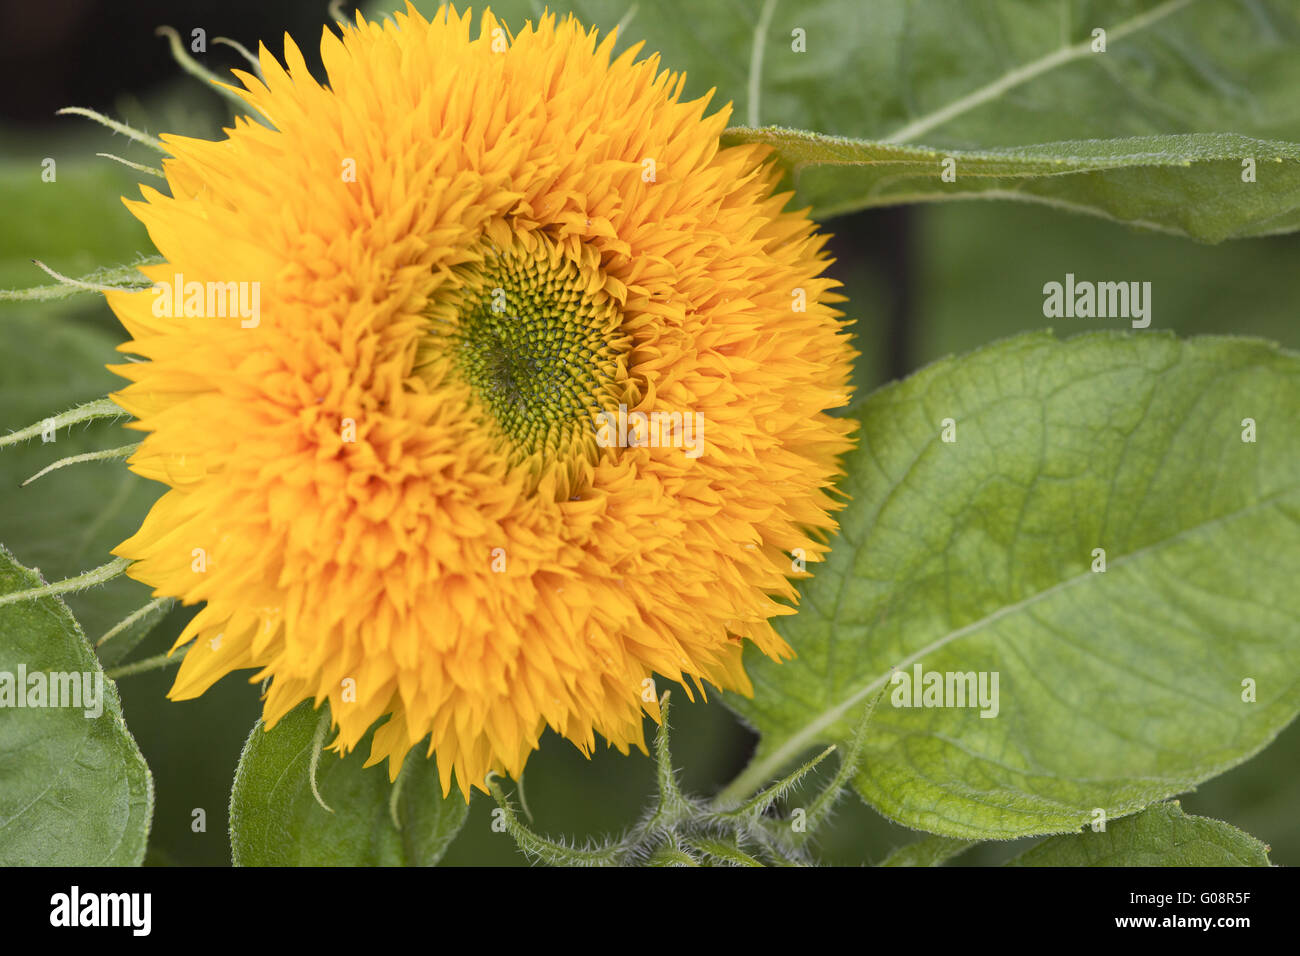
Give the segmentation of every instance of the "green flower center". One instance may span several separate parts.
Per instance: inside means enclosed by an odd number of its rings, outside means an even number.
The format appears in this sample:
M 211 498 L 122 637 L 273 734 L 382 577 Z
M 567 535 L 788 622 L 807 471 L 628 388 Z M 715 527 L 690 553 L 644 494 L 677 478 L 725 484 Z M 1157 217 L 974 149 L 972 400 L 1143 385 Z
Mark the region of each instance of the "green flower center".
M 473 391 L 481 411 L 506 441 L 512 464 L 532 459 L 532 470 L 538 474 L 555 464 L 568 464 L 564 471 L 573 478 L 577 459 L 596 460 L 595 417 L 602 410 L 614 409 L 625 396 L 627 336 L 621 329 L 622 316 L 617 303 L 606 291 L 598 267 L 580 264 L 549 241 L 539 237 L 530 251 L 520 243 L 503 250 L 491 249 L 482 262 L 461 269 L 463 283 L 453 304 L 454 319 L 440 324 L 443 331 L 441 349 Z

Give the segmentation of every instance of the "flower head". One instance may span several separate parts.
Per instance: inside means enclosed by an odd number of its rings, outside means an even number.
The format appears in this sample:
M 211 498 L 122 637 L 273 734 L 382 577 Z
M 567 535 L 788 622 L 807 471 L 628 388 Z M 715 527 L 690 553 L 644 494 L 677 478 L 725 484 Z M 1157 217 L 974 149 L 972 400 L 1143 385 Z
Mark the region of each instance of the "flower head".
M 131 383 L 113 397 L 147 434 L 130 467 L 169 486 L 136 534 L 116 550 L 156 593 L 204 603 L 176 644 L 192 642 L 170 696 L 194 698 L 229 671 L 256 667 L 270 725 L 306 698 L 330 703 L 340 750 L 354 747 L 375 723 L 370 762 L 389 757 L 393 777 L 410 748 L 428 737 L 447 789 L 454 774 L 466 795 L 491 769 L 517 776 L 547 725 L 589 752 L 598 733 L 621 750 L 643 745 L 642 712 L 657 715 L 650 675 L 750 692 L 740 655 L 746 638 L 772 657 L 791 653 L 769 623 L 797 600 L 793 556 L 818 560 L 837 505 L 830 492 L 851 425 L 825 412 L 847 402 L 850 355 L 822 245 L 806 217 L 789 211 L 764 146 L 721 147 L 729 107 L 706 116 L 707 98 L 682 102 L 683 79 L 632 49 L 613 58 L 614 39 L 550 15 L 512 35 L 487 12 L 476 36 L 469 15 L 446 7 L 429 22 L 410 9 L 385 25 L 358 21 L 320 44 L 329 85 L 316 82 L 288 37 L 285 70 L 263 48 L 260 80 L 238 73 L 268 127 L 240 118 L 219 142 L 165 136 L 170 197 L 144 187 L 144 202 L 129 202 L 166 261 L 144 270 L 155 289 L 107 294 L 132 340 L 120 348 L 146 360 L 113 367 Z

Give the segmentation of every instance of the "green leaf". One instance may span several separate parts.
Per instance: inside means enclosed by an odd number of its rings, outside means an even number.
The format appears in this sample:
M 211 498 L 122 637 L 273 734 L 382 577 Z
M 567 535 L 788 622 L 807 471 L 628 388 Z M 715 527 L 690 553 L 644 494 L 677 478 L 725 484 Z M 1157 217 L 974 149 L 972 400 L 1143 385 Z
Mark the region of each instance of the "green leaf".
M 345 759 L 330 751 L 321 752 L 315 776 L 321 798 L 332 813 L 320 805 L 312 791 L 311 766 L 319 723 L 328 719 L 328 710 L 316 711 L 304 701 L 268 732 L 260 720 L 248 738 L 237 769 L 230 804 L 231 835 L 234 864 L 249 866 L 353 866 L 357 865 L 430 866 L 437 863 L 464 823 L 469 807 L 456 790 L 443 798 L 435 761 L 415 751 L 408 755 L 399 779 L 395 827 L 390 805 L 394 789 L 383 766 L 362 769 L 369 750 L 369 734 Z
M 705 16 L 691 0 L 663 0 L 651 6 L 624 0 L 563 0 L 545 7 L 607 31 L 622 22 L 619 49 L 645 40 L 645 53 L 660 53 L 663 68 L 687 72 L 687 98 L 717 90 L 714 106 L 734 102 L 730 141 L 768 141 L 796 170 L 797 201 L 821 217 L 884 204 L 963 198 L 1030 200 L 1208 240 L 1294 230 L 1300 226 L 1300 184 L 1294 91 L 1300 84 L 1300 8 L 1287 0 L 1082 0 L 1070 3 L 1036 3 L 1023 0 L 871 0 L 765 0 Z M 526 0 L 505 0 L 491 9 L 515 29 L 540 15 L 543 5 Z M 942 182 L 939 162 L 946 155 L 957 159 L 955 183 Z M 1243 183 L 1241 160 L 1256 159 L 1256 183 Z M 1105 30 L 1105 52 L 1094 51 L 1096 29 Z M 436 2 L 418 4 L 429 15 Z
M 717 89 L 716 103 L 734 102 L 734 125 L 801 128 L 849 137 L 977 150 L 1065 140 L 1225 131 L 1263 138 L 1293 138 L 1296 118 L 1294 91 L 1300 83 L 1300 11 L 1291 0 L 1079 0 L 1047 4 L 1034 0 L 871 0 L 765 0 L 703 15 L 694 0 L 662 0 L 651 5 L 620 0 L 580 0 L 546 4 L 509 0 L 491 8 L 514 24 L 547 9 L 576 12 L 583 21 L 607 29 L 627 17 L 622 46 L 645 39 L 645 53 L 661 52 L 663 68 L 687 71 L 687 97 Z M 1107 52 L 1092 52 L 1093 29 L 1107 30 Z M 805 52 L 798 52 L 796 29 L 803 32 Z
M 1073 866 L 1098 867 L 1162 866 L 1269 867 L 1268 847 L 1253 837 L 1221 821 L 1184 814 L 1177 801 L 1154 806 L 1136 815 L 1110 822 L 1105 831 L 1093 833 L 1090 828 L 1079 834 L 1051 837 L 1006 864 L 1010 866 Z
M 58 597 L 47 596 L 0 606 L 0 780 L 0 863 L 4 865 L 119 866 L 139 865 L 144 856 L 153 808 L 153 788 L 149 770 L 124 721 L 116 685 L 104 675 L 78 624 Z M 40 573 L 23 567 L 0 545 L 0 595 L 44 585 Z M 17 708 L 17 693 L 31 691 L 30 678 L 38 672 L 45 674 L 45 706 Z M 79 674 L 71 706 L 51 706 L 56 683 L 62 696 L 70 686 L 61 675 Z M 102 689 L 83 697 L 82 686 L 94 687 L 102 680 Z M 18 686 L 21 665 L 29 687 Z M 33 703 L 29 692 L 21 699 Z
M 928 836 L 895 850 L 878 865 L 885 867 L 934 867 L 943 865 L 946 861 L 960 854 L 975 845 L 974 841 L 961 840 L 937 836 Z
M 1293 231 L 1300 226 L 1300 145 L 1223 133 L 1161 136 L 1049 143 L 1012 149 L 971 152 L 836 138 L 792 129 L 732 129 L 726 137 L 729 143 L 756 142 L 772 145 L 793 170 L 801 202 L 811 204 L 816 218 L 882 205 L 963 198 L 1024 200 L 1207 241 Z M 1245 160 L 1254 163 L 1254 182 L 1242 181 Z M 944 164 L 951 162 L 952 182 L 943 181 Z
M 1061 342 L 1042 332 L 1005 340 L 958 359 L 944 360 L 874 394 L 863 406 L 859 448 L 848 456 L 843 490 L 851 497 L 829 559 L 804 586 L 801 612 L 777 623 L 799 658 L 783 665 L 749 655 L 755 697 L 727 700 L 762 736 L 756 760 L 729 790 L 752 792 L 814 745 L 848 741 L 856 708 L 885 686 L 854 785 L 867 802 L 903 825 L 965 840 L 1075 831 L 1099 808 L 1118 817 L 1190 788 L 1254 755 L 1295 717 L 1300 702 L 1300 465 L 1300 357 L 1268 343 L 1229 337 L 1180 341 L 1169 334 L 1095 333 Z M 890 670 L 917 667 L 937 672 L 999 675 L 999 708 L 987 719 L 974 707 L 903 707 Z M 1257 442 L 1242 441 L 1246 418 L 1255 420 Z M 954 420 L 956 442 L 943 442 L 944 419 Z M 1105 550 L 1105 572 L 1095 571 L 1098 547 Z

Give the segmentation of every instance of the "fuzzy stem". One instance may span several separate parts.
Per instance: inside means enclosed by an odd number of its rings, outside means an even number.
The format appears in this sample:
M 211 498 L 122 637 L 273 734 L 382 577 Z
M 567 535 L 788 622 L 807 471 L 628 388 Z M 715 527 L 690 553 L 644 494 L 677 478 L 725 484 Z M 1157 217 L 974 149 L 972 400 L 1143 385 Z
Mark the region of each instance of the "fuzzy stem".
M 174 599 L 167 597 L 156 599 L 133 612 L 115 625 L 95 642 L 96 649 L 103 645 L 141 620 L 157 609 L 170 606 Z
M 189 649 L 185 647 L 173 654 L 163 653 L 114 668 L 105 671 L 105 675 L 114 680 L 124 677 L 161 669 L 178 664 L 182 661 Z
M 247 108 L 247 104 L 232 91 L 227 84 L 206 68 L 193 59 L 185 48 L 177 31 L 171 26 L 164 25 L 156 28 L 155 34 L 167 38 L 173 58 L 184 71 L 213 85 L 218 93 L 241 108 Z
M 221 44 L 229 46 L 235 49 L 250 65 L 259 80 L 264 80 L 261 65 L 257 58 L 243 45 L 239 42 L 233 39 L 225 37 L 214 37 L 212 41 L 215 44 Z
M 0 301 L 49 301 L 61 299 L 81 293 L 101 294 L 109 290 L 136 291 L 148 288 L 150 282 L 138 271 L 140 265 L 152 265 L 162 262 L 161 257 L 152 257 L 131 265 L 100 269 L 80 279 L 73 279 L 59 274 L 37 259 L 31 261 L 44 271 L 58 280 L 57 284 L 10 290 L 0 290 Z M 89 281 L 98 278 L 102 283 Z
M 396 780 L 392 783 L 389 801 L 389 813 L 391 821 L 396 829 L 400 831 L 402 826 L 399 814 L 399 803 L 403 781 L 411 761 L 404 761 Z
M 160 140 L 148 134 L 111 119 L 95 111 L 79 107 L 66 107 L 56 111 L 56 115 L 79 115 L 93 120 L 138 142 L 143 143 L 163 154 L 167 154 L 167 149 Z
M 318 788 L 317 779 L 317 774 L 326 734 L 330 726 L 330 713 L 326 708 L 317 724 L 312 743 L 312 752 L 309 769 L 309 779 L 311 791 L 317 803 L 329 813 L 335 813 L 324 801 Z
M 136 170 L 156 177 L 160 179 L 165 179 L 165 175 L 160 169 L 142 164 L 130 161 L 111 153 L 97 153 L 94 155 L 113 160 L 123 165 Z
M 115 418 L 127 414 L 115 403 L 111 399 L 104 398 L 81 405 L 0 438 L 0 448 L 15 444 L 42 434 L 49 424 L 56 431 L 65 425 L 102 418 Z
M 113 561 L 73 578 L 66 579 L 39 587 L 0 595 L 0 606 L 18 602 L 83 590 L 104 583 L 121 575 L 131 562 L 123 558 L 115 558 Z
M 113 287 L 96 284 L 65 276 L 48 266 L 43 261 L 32 259 L 33 264 L 57 280 L 60 284 L 88 291 L 100 293 L 113 290 Z
M 70 465 L 83 462 L 113 460 L 127 457 L 142 443 L 135 443 L 130 445 L 66 457 L 49 465 L 26 480 L 22 483 L 24 487 L 50 472 Z

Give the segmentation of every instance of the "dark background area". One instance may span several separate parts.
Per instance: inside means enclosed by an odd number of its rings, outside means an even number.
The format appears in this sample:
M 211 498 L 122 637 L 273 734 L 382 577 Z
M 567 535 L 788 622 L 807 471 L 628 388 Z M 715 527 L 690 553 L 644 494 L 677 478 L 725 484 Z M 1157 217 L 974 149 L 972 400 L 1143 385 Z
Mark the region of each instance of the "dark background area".
M 326 3 L 191 0 L 179 3 L 160 0 L 52 0 L 48 2 L 0 1 L 0 22 L 5 25 L 0 41 L 0 83 L 7 92 L 0 115 L 11 133 L 39 133 L 49 126 L 55 109 L 71 104 L 109 112 L 123 93 L 143 99 L 163 92 L 179 79 L 165 40 L 152 36 L 159 25 L 172 25 L 186 37 L 195 26 L 205 28 L 208 38 L 227 36 L 254 52 L 263 39 L 279 54 L 279 41 L 285 31 L 298 38 L 318 36 L 325 17 Z M 209 42 L 203 61 L 215 73 L 246 66 L 235 49 Z M 302 45 L 311 68 L 319 75 L 321 63 L 310 42 Z M 342 4 L 347 13 L 356 9 L 356 4 Z

